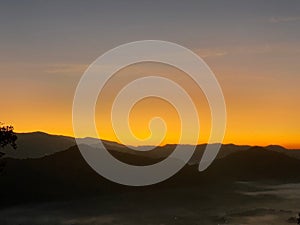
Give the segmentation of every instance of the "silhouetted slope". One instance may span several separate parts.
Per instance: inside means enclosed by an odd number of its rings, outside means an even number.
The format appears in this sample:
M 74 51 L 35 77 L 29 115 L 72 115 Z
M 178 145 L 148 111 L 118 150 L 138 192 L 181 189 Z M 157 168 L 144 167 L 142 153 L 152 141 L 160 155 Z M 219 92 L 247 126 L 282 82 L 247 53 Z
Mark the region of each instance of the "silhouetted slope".
M 52 155 L 36 159 L 5 159 L 6 165 L 4 171 L 0 173 L 1 197 L 2 201 L 17 201 L 19 202 L 37 199 L 51 199 L 64 198 L 67 196 L 82 196 L 94 194 L 106 194 L 115 191 L 125 191 L 127 187 L 116 184 L 105 179 L 92 170 L 81 155 L 76 145 L 67 150 L 56 153 Z M 149 158 L 116 152 L 112 155 L 128 163 L 139 165 L 153 164 L 156 160 Z
M 18 138 L 17 142 L 18 148 L 16 151 L 8 147 L 3 151 L 7 153 L 5 157 L 20 159 L 33 158 L 39 158 L 59 152 L 69 148 L 75 145 L 75 139 L 71 137 L 55 135 L 51 135 L 40 132 L 35 132 L 31 133 L 21 133 L 17 134 Z M 118 152 L 155 159 L 156 162 L 170 155 L 177 146 L 173 144 L 157 147 L 149 151 L 137 151 L 130 149 L 123 145 L 113 141 L 102 140 L 105 147 L 114 152 Z M 251 146 L 243 145 L 223 144 L 216 158 L 222 158 L 236 152 L 244 151 L 252 147 Z M 280 146 L 274 145 L 266 146 L 266 149 L 286 154 L 292 157 L 300 159 L 300 150 L 288 150 Z M 207 144 L 201 144 L 196 146 L 196 150 L 189 163 L 191 165 L 199 163 L 205 148 Z M 98 146 L 99 139 L 93 138 L 80 138 L 77 142 L 93 147 Z
M 6 157 L 23 159 L 30 158 L 40 158 L 63 150 L 75 145 L 75 139 L 67 136 L 51 135 L 41 132 L 34 132 L 32 133 L 18 133 L 17 136 L 18 137 L 17 142 L 17 148 L 18 149 L 14 150 L 9 147 L 5 147 L 4 152 L 6 153 Z
M 282 153 L 272 151 L 262 147 L 253 147 L 245 151 L 233 153 L 221 160 L 216 161 L 208 170 L 209 173 L 217 175 L 223 178 L 221 179 L 240 180 L 244 180 L 255 181 L 267 179 L 270 180 L 280 181 L 282 182 L 290 180 L 298 180 L 300 177 L 300 160 L 293 158 Z
M 75 139 L 72 137 L 57 135 L 51 135 L 46 133 L 40 132 L 34 132 L 30 133 L 17 133 L 17 149 L 13 150 L 10 146 L 1 151 L 6 152 L 5 157 L 20 159 L 39 158 L 59 152 L 76 145 Z M 104 140 L 103 142 L 107 148 L 117 150 L 119 149 L 122 150 L 126 147 L 122 145 L 115 142 L 108 141 Z M 98 139 L 92 138 L 81 138 L 77 141 L 82 144 L 95 145 L 98 141 Z
M 1 192 L 1 199 L 9 203 L 12 201 L 18 202 L 35 201 L 40 199 L 47 200 L 63 198 L 63 199 L 68 196 L 84 196 L 90 193 L 98 193 L 98 188 L 105 192 L 111 191 L 111 187 L 106 185 L 111 183 L 108 182 L 91 169 L 84 160 L 76 146 L 65 151 L 59 152 L 53 155 L 37 159 L 22 159 L 24 160 L 10 159 L 6 159 L 6 166 L 0 177 L 0 183 L 2 187 Z
M 296 149 L 290 150 L 288 150 L 281 146 L 277 145 L 270 145 L 266 147 L 266 149 L 277 152 L 283 153 L 291 157 L 295 158 L 300 159 L 300 150 Z
M 116 184 L 105 179 L 92 170 L 82 157 L 77 147 L 72 147 L 65 151 L 59 152 L 49 156 L 38 159 L 6 159 L 7 163 L 4 171 L 0 176 L 1 194 L 1 199 L 3 204 L 41 200 L 47 200 L 62 199 L 72 197 L 79 197 L 89 195 L 99 195 L 125 191 L 146 190 L 184 186 L 186 187 L 195 186 L 203 187 L 203 185 L 222 186 L 237 181 L 272 181 L 279 182 L 300 181 L 300 160 L 292 158 L 281 153 L 275 152 L 259 147 L 254 147 L 248 150 L 233 153 L 221 159 L 215 161 L 206 171 L 199 173 L 197 169 L 197 165 L 191 166 L 185 166 L 178 174 L 166 181 L 157 185 L 141 188 L 128 187 Z M 155 162 L 150 158 L 117 152 L 113 152 L 114 156 L 122 160 L 138 165 L 151 164 Z

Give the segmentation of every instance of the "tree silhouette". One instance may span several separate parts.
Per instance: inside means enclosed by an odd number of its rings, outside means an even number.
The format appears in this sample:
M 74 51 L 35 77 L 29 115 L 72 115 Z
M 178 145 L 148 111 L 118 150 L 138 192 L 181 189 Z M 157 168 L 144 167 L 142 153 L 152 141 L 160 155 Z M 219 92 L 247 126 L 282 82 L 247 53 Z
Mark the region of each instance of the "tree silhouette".
M 16 143 L 17 137 L 15 133 L 14 134 L 14 130 L 13 126 L 3 126 L 3 123 L 0 123 L 0 148 L 4 148 L 6 146 L 10 146 L 14 149 L 18 148 L 17 147 Z M 0 172 L 1 172 L 4 166 L 4 162 L 0 163 Z M 0 152 L 0 158 L 5 154 L 2 152 Z

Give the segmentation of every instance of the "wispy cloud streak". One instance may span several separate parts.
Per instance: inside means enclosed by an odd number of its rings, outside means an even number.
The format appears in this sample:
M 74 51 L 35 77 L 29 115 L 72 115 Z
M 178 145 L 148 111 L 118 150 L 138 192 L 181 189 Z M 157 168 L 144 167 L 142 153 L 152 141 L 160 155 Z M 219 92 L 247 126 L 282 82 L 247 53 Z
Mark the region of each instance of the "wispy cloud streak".
M 269 22 L 274 23 L 278 23 L 291 22 L 300 21 L 300 16 L 296 16 L 294 17 L 273 17 L 269 19 Z

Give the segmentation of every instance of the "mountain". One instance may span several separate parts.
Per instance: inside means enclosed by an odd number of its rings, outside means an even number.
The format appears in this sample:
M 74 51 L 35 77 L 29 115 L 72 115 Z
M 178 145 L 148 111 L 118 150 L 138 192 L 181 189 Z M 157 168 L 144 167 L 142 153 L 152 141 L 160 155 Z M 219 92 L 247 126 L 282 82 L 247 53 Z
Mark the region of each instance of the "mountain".
M 3 204 L 11 204 L 30 201 L 49 200 L 69 198 L 81 196 L 97 195 L 99 196 L 117 192 L 141 190 L 154 190 L 164 188 L 175 188 L 181 186 L 186 187 L 195 186 L 200 188 L 204 185 L 221 186 L 238 181 L 270 181 L 280 183 L 300 181 L 300 160 L 288 156 L 282 153 L 276 152 L 260 147 L 253 147 L 247 150 L 235 152 L 219 159 L 215 160 L 209 168 L 203 172 L 198 172 L 197 165 L 186 165 L 181 171 L 171 178 L 159 184 L 153 186 L 137 188 L 138 187 L 128 187 L 111 182 L 105 179 L 92 170 L 82 157 L 77 147 L 75 146 L 68 149 L 42 158 L 32 159 L 5 159 L 6 163 L 4 170 L 0 175 L 0 179 L 1 191 L 0 196 Z M 151 158 L 123 153 L 115 151 L 113 153 L 115 157 L 130 164 L 141 165 L 154 164 L 156 160 Z
M 277 145 L 270 145 L 266 147 L 266 149 L 277 152 L 283 153 L 291 157 L 295 158 L 300 159 L 300 150 L 296 149 L 290 150 L 288 150 L 281 146 Z
M 15 150 L 10 147 L 6 147 L 1 151 L 5 153 L 5 157 L 12 158 L 20 159 L 35 158 L 39 158 L 59 152 L 76 145 L 75 138 L 71 137 L 59 135 L 52 135 L 42 132 L 34 132 L 30 133 L 18 133 L 16 134 L 18 138 L 16 144 L 17 142 L 17 149 Z M 81 138 L 77 141 L 82 144 L 95 145 L 98 141 L 98 139 L 92 138 Z M 107 141 L 103 141 L 105 145 L 115 149 L 122 149 L 126 147 L 115 142 Z
M 221 160 L 217 160 L 208 170 L 211 174 L 217 174 L 224 179 L 235 180 L 249 181 L 270 180 L 281 182 L 294 181 L 299 181 L 300 175 L 300 160 L 289 156 L 283 153 L 273 151 L 266 148 L 260 147 L 252 147 L 247 150 L 234 153 L 227 156 Z
M 6 153 L 5 157 L 18 159 L 39 158 L 62 151 L 76 145 L 75 139 L 72 137 L 56 135 L 52 135 L 41 132 L 35 132 L 31 133 L 17 133 L 18 138 L 17 143 L 18 147 L 16 151 L 7 146 L 3 152 Z M 170 144 L 163 146 L 153 147 L 153 150 L 147 151 L 139 151 L 130 149 L 124 145 L 112 141 L 102 140 L 105 147 L 112 152 L 119 152 L 144 157 L 155 159 L 157 161 L 167 157 L 171 154 L 176 147 L 176 144 Z M 218 159 L 223 158 L 233 153 L 247 150 L 252 146 L 245 145 L 223 144 L 217 156 Z M 300 150 L 288 150 L 281 146 L 275 145 L 270 145 L 265 148 L 269 150 L 282 153 L 294 158 L 300 159 Z M 196 150 L 189 162 L 190 165 L 198 164 L 203 154 L 206 144 L 201 144 L 196 146 Z M 87 137 L 85 138 L 76 139 L 78 143 L 88 145 L 92 147 L 96 147 L 99 139 Z M 145 147 L 142 146 L 137 149 L 142 149 Z
M 75 145 L 75 139 L 67 136 L 51 135 L 41 132 L 34 132 L 32 133 L 18 133 L 17 136 L 18 137 L 17 142 L 17 148 L 18 149 L 14 150 L 9 147 L 7 147 L 2 151 L 6 153 L 6 157 L 22 159 L 29 158 L 38 158 L 46 156 L 63 150 Z
M 89 167 L 76 146 L 74 146 L 66 150 L 55 153 L 51 155 L 40 158 L 30 159 L 18 159 L 6 158 L 1 160 L 5 162 L 4 170 L 0 174 L 0 182 L 1 188 L 0 197 L 3 204 L 4 205 L 30 201 L 35 201 L 40 199 L 47 200 L 54 200 L 67 198 L 70 196 L 76 196 L 74 197 L 98 194 L 99 195 L 106 194 L 117 191 L 120 192 L 126 190 L 126 187 L 121 185 L 116 184 L 105 179 Z M 155 163 L 152 159 L 115 152 L 114 151 L 114 156 L 128 163 L 139 165 L 144 164 L 151 164 Z

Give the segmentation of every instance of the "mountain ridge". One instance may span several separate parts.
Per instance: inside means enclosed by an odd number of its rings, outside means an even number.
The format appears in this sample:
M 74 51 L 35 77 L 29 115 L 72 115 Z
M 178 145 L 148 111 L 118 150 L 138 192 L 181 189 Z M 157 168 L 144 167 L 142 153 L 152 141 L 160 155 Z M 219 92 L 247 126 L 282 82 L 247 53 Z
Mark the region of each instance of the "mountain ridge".
M 39 131 L 35 132 L 25 133 L 17 133 L 18 139 L 17 141 L 18 149 L 14 150 L 8 147 L 3 150 L 6 158 L 24 159 L 29 158 L 39 158 L 59 152 L 76 145 L 75 138 L 62 135 L 54 135 Z M 150 157 L 158 160 L 159 159 L 167 157 L 171 154 L 177 145 L 175 144 L 168 144 L 163 146 L 153 147 L 155 149 L 148 151 L 141 151 L 130 149 L 126 146 L 116 142 L 107 140 L 101 140 L 105 147 L 109 150 L 129 153 L 135 155 Z M 254 146 L 247 145 L 236 145 L 231 143 L 229 144 L 222 144 L 221 148 L 217 157 L 221 158 L 238 151 L 244 151 Z M 300 150 L 290 150 L 278 145 L 269 145 L 264 148 L 274 151 L 283 153 L 293 157 L 300 159 Z M 196 146 L 195 154 L 192 157 L 189 163 L 192 164 L 197 164 L 202 156 L 202 155 L 207 144 L 200 144 Z M 88 137 L 77 139 L 77 143 L 84 144 L 94 147 L 98 146 L 99 139 Z M 143 146 L 138 147 L 143 149 Z
M 199 173 L 197 165 L 186 165 L 174 176 L 161 183 L 147 187 L 129 187 L 114 183 L 102 177 L 93 170 L 82 157 L 76 145 L 65 150 L 41 158 L 29 159 L 17 159 L 7 158 L 5 167 L 2 173 L 0 173 L 0 184 L 2 188 L 0 194 L 3 204 L 15 204 L 35 200 L 59 199 L 62 200 L 66 198 L 90 195 L 105 195 L 108 193 L 118 193 L 126 191 L 149 191 L 164 188 L 170 189 L 180 187 L 203 187 L 203 185 L 211 187 L 229 185 L 239 181 L 256 182 L 262 181 L 279 183 L 300 182 L 300 160 L 286 155 L 282 153 L 269 150 L 262 147 L 253 147 L 244 151 L 235 152 L 224 157 L 216 159 L 207 170 Z M 118 152 L 113 152 L 114 156 L 120 160 L 131 164 L 138 165 L 152 164 L 156 161 L 150 158 Z

